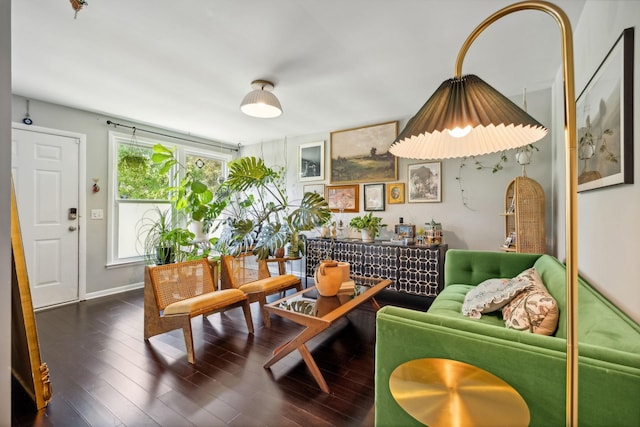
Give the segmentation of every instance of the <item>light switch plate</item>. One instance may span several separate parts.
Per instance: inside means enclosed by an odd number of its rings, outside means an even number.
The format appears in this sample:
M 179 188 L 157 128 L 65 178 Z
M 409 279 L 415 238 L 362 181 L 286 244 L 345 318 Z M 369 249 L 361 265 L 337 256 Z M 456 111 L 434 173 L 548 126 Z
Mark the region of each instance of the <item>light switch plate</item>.
M 94 220 L 101 220 L 104 218 L 103 209 L 92 209 L 91 212 L 91 219 Z

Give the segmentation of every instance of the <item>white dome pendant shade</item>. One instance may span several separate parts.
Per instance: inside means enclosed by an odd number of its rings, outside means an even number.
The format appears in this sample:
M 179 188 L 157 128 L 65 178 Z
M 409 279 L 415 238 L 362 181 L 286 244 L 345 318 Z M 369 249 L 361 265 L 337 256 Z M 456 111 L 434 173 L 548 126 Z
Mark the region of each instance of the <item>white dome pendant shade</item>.
M 248 93 L 243 99 L 240 107 L 242 112 L 250 116 L 260 118 L 274 118 L 280 116 L 282 113 L 282 108 L 280 103 L 276 96 L 271 92 L 274 88 L 274 84 L 265 80 L 256 80 L 251 83 L 251 85 L 254 90 Z

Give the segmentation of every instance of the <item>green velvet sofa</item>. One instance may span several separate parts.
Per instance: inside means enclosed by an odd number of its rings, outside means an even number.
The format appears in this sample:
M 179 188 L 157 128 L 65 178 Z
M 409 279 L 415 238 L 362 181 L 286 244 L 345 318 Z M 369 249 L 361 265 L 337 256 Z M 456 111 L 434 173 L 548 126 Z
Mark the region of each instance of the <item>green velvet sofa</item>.
M 458 250 L 448 250 L 445 263 L 444 288 L 426 312 L 385 305 L 377 314 L 375 378 L 375 421 L 377 427 L 422 425 L 398 405 L 390 392 L 389 379 L 393 370 L 402 363 L 419 358 L 443 358 L 462 361 L 486 370 L 501 378 L 517 390 L 527 403 L 530 413 L 532 426 L 561 426 L 565 424 L 566 316 L 566 269 L 556 258 L 546 255 Z M 593 289 L 586 281 L 580 279 L 578 291 L 578 348 L 579 352 L 578 399 L 578 420 L 580 426 L 640 426 L 640 326 Z M 489 278 L 512 278 L 534 265 L 548 290 L 556 300 L 559 308 L 559 324 L 554 336 L 543 336 L 506 328 L 500 312 L 485 314 L 478 320 L 471 319 L 460 313 L 464 296 L 472 287 Z

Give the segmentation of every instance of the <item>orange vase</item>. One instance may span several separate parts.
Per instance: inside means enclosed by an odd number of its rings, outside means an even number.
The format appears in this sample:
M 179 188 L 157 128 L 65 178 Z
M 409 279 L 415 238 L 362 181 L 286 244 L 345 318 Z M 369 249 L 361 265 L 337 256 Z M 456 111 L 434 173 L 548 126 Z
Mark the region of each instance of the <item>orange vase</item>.
M 330 260 L 323 260 L 316 270 L 314 276 L 316 286 L 318 293 L 322 296 L 335 296 L 338 292 L 342 283 L 348 281 L 350 276 L 349 263 Z

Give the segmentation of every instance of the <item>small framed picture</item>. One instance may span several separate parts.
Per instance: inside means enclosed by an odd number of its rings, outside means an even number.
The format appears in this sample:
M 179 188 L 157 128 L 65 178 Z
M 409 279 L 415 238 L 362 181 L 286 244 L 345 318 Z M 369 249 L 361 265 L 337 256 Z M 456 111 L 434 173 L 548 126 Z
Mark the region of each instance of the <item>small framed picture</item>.
M 387 185 L 387 204 L 401 204 L 405 203 L 405 183 L 391 183 Z
M 441 202 L 442 198 L 441 171 L 441 162 L 432 162 L 428 163 L 413 164 L 408 166 L 408 199 L 409 203 L 431 202 Z
M 381 184 L 366 184 L 363 186 L 364 190 L 364 211 L 385 211 L 385 184 L 379 183 Z
M 332 212 L 359 212 L 359 185 L 334 185 L 325 187 L 325 198 Z
M 317 181 L 324 180 L 324 162 L 325 158 L 324 149 L 324 141 L 316 142 L 303 144 L 299 146 L 298 173 L 298 181 Z
M 515 232 L 511 232 L 504 242 L 503 245 L 504 248 L 508 248 L 516 245 L 516 234 Z
M 324 197 L 325 195 L 325 185 L 323 184 L 309 184 L 303 186 L 303 192 L 305 193 L 309 192 L 313 193 L 318 194 Z

